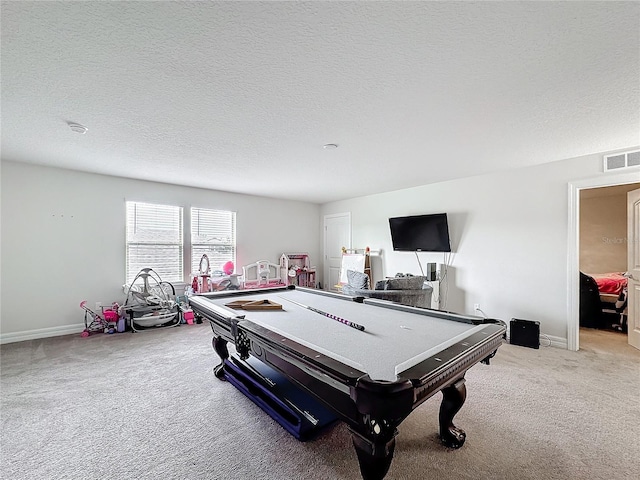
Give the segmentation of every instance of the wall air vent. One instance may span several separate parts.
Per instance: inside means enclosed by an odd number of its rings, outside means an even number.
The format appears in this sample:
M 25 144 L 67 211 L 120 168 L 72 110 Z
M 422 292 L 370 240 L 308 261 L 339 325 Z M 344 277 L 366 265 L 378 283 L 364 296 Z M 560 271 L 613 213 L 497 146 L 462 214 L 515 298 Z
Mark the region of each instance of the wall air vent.
M 640 166 L 640 150 L 636 150 L 634 151 L 623 152 L 610 155 L 604 156 L 604 172 Z

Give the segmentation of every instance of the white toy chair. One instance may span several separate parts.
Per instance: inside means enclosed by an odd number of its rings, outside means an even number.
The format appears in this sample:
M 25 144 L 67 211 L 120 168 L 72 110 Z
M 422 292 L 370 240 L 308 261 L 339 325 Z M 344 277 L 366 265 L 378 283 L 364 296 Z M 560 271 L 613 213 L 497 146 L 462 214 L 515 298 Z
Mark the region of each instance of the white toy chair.
M 272 286 L 281 283 L 280 273 L 279 275 L 280 267 L 278 264 L 274 264 L 267 261 L 259 261 L 242 267 L 244 280 L 244 288 L 255 288 Z

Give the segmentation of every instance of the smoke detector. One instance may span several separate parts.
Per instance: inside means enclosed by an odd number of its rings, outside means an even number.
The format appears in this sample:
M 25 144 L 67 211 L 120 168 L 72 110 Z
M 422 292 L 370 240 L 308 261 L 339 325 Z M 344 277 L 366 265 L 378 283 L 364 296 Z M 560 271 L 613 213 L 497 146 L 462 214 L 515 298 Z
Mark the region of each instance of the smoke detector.
M 68 125 L 71 130 L 77 133 L 81 134 L 85 134 L 88 130 L 88 128 L 80 124 L 73 122 L 68 122 Z

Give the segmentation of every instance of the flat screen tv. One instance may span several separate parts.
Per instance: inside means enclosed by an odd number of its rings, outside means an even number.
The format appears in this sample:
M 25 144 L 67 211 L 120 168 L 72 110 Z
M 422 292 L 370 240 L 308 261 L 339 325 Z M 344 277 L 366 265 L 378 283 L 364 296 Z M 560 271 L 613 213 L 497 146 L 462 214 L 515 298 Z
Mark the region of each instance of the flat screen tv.
M 392 241 L 394 251 L 451 252 L 447 216 L 446 212 L 439 214 L 432 214 L 389 218 L 389 222 Z

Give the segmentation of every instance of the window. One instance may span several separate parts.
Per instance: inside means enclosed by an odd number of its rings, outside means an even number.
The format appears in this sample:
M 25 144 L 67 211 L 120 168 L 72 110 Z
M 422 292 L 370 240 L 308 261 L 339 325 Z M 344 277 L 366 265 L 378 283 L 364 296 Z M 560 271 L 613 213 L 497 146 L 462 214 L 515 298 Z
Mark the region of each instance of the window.
M 232 261 L 235 265 L 236 251 L 235 212 L 198 208 L 191 208 L 191 244 L 192 248 L 191 261 L 191 272 L 195 274 L 199 271 L 199 265 L 203 254 L 207 255 L 212 270 L 221 270 L 225 262 Z
M 126 283 L 131 283 L 142 268 L 152 268 L 165 281 L 173 283 L 182 282 L 192 274 L 197 274 L 202 255 L 206 253 L 212 270 L 221 270 L 224 264 L 229 261 L 236 262 L 236 251 L 235 212 L 200 208 L 192 208 L 183 215 L 183 207 L 132 202 L 126 202 Z M 191 224 L 191 236 L 183 240 L 183 231 Z
M 127 218 L 126 233 L 126 283 L 130 283 L 142 268 L 152 268 L 164 281 L 173 282 L 183 281 L 183 216 L 181 207 L 141 203 L 137 202 L 126 202 L 126 214 Z

